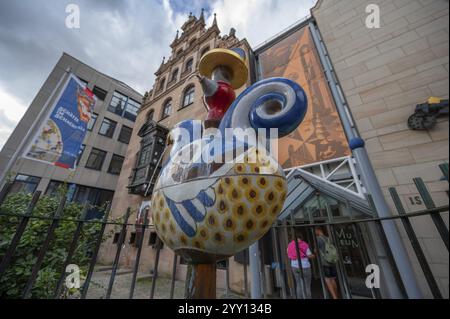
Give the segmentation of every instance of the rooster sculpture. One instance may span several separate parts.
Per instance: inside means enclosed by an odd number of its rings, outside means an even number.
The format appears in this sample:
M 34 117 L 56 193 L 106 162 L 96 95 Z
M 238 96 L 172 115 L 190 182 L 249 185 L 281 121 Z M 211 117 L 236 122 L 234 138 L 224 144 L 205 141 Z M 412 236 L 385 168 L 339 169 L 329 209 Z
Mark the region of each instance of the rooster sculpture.
M 204 93 L 204 100 L 208 108 L 208 115 L 205 121 L 186 120 L 179 123 L 171 130 L 168 137 L 169 155 L 163 166 L 152 195 L 152 214 L 157 233 L 164 243 L 191 263 L 209 263 L 229 257 L 244 249 L 264 235 L 276 219 L 283 206 L 287 190 L 285 176 L 282 168 L 269 151 L 269 142 L 275 136 L 268 134 L 277 128 L 278 134 L 275 138 L 282 137 L 290 133 L 303 121 L 307 108 L 306 94 L 298 84 L 285 78 L 271 78 L 260 81 L 247 88 L 236 99 L 234 90 L 247 83 L 248 73 L 245 52 L 241 49 L 214 49 L 204 55 L 199 64 L 199 77 Z

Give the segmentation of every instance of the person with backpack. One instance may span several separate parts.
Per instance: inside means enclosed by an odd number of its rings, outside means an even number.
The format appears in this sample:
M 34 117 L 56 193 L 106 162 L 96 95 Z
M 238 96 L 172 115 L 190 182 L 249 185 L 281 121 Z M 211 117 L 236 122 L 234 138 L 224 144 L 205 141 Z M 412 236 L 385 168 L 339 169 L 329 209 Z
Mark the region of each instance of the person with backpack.
M 297 247 L 294 239 L 288 244 L 287 253 L 289 258 L 291 262 L 291 267 L 295 278 L 296 284 L 296 288 L 297 298 L 300 299 L 303 295 L 303 284 L 305 293 L 306 291 L 305 299 L 311 299 L 311 284 L 312 276 L 311 265 L 309 259 L 315 258 L 311 251 L 307 242 L 303 241 L 300 235 L 297 236 L 298 249 L 300 253 L 300 257 L 302 270 L 303 274 L 303 281 L 302 278 L 302 274 L 299 268 L 299 260 L 297 252 Z
M 337 271 L 336 264 L 338 260 L 338 255 L 336 247 L 332 244 L 330 239 L 325 235 L 322 228 L 316 226 L 315 230 L 315 234 L 317 239 L 317 249 L 321 259 L 324 274 L 326 285 L 333 299 L 338 299 L 338 291 L 336 278 L 337 276 Z

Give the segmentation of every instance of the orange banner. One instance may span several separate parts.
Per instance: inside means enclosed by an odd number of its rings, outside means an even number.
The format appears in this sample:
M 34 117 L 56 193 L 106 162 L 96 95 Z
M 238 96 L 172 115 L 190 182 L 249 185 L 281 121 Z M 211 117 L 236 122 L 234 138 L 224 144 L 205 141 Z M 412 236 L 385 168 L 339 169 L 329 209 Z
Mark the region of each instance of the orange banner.
M 262 71 L 263 78 L 276 77 L 284 77 L 295 81 L 302 86 L 308 96 L 308 110 L 304 120 L 296 130 L 284 138 L 280 139 L 278 147 L 279 155 L 278 159 L 284 168 L 289 168 L 350 155 L 348 143 L 339 118 L 333 98 L 331 93 L 318 55 L 308 27 L 304 27 L 259 54 L 259 61 Z

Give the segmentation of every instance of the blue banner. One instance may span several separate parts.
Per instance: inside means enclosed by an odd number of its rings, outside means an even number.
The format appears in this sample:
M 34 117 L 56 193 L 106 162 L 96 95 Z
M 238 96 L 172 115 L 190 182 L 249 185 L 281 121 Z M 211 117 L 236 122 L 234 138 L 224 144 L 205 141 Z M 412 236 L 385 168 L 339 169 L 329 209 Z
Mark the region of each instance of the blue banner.
M 87 131 L 87 125 L 89 121 L 96 102 L 96 99 L 91 91 L 73 75 L 70 75 L 64 87 L 52 107 L 50 112 L 37 133 L 25 154 L 25 157 L 44 162 L 68 169 L 74 169 L 76 164 L 79 152 L 83 141 Z

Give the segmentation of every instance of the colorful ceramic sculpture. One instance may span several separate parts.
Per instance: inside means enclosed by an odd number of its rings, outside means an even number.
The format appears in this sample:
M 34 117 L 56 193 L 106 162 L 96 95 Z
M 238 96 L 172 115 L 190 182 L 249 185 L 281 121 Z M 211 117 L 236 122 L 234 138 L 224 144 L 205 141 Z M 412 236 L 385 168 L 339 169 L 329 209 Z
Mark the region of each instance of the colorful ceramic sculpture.
M 164 164 L 153 192 L 152 203 L 152 211 L 154 223 L 159 236 L 165 244 L 192 263 L 210 263 L 231 256 L 247 247 L 260 238 L 267 232 L 282 209 L 287 190 L 284 172 L 279 164 L 266 150 L 265 138 L 270 137 L 265 134 L 253 140 L 245 139 L 238 134 L 229 139 L 225 131 L 230 128 L 248 129 L 277 128 L 279 136 L 286 136 L 301 123 L 306 112 L 307 100 L 304 91 L 298 84 L 283 78 L 274 78 L 260 81 L 248 88 L 229 106 L 227 99 L 213 99 L 217 92 L 225 93 L 218 88 L 222 82 L 233 88 L 246 82 L 247 72 L 243 81 L 241 74 L 238 80 L 232 76 L 243 65 L 236 60 L 237 53 L 229 50 L 220 50 L 214 59 L 201 59 L 209 64 L 207 68 L 200 62 L 200 73 L 204 75 L 213 74 L 212 79 L 203 80 L 207 104 L 208 99 L 217 105 L 208 104 L 211 113 L 218 105 L 221 110 L 227 110 L 222 117 L 217 112 L 208 118 L 218 121 L 218 129 L 206 126 L 201 137 L 196 134 L 198 123 L 193 120 L 186 120 L 175 126 L 169 134 L 170 156 Z M 217 70 L 226 68 L 217 78 Z M 233 63 L 240 66 L 231 71 Z

